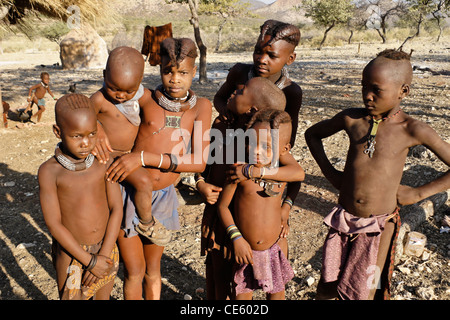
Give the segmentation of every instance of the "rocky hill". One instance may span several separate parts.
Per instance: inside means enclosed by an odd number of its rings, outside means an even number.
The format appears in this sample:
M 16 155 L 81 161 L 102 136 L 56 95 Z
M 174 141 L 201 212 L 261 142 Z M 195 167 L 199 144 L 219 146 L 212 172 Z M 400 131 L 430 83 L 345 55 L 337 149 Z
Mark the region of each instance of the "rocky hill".
M 302 0 L 278 0 L 273 3 L 269 5 L 256 10 L 254 11 L 259 15 L 268 18 L 274 19 L 290 23 L 297 24 L 303 24 L 311 22 L 311 20 L 305 17 L 305 11 L 301 8 Z

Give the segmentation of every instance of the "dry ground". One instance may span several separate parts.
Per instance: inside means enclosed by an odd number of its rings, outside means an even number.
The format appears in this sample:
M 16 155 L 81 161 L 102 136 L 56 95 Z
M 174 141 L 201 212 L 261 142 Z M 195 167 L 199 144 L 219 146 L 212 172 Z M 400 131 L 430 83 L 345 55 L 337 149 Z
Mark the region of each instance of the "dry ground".
M 361 106 L 360 81 L 363 66 L 381 49 L 399 47 L 397 43 L 385 44 L 363 44 L 359 53 L 357 44 L 338 48 L 324 48 L 321 52 L 314 49 L 297 48 L 297 60 L 289 69 L 290 76 L 304 89 L 304 103 L 299 115 L 298 137 L 292 152 L 305 170 L 306 177 L 291 213 L 290 260 L 296 274 L 287 287 L 287 300 L 314 300 L 316 287 L 320 274 L 321 247 L 327 230 L 322 223 L 322 218 L 333 206 L 337 199 L 337 192 L 324 178 L 306 147 L 303 134 L 309 126 L 347 107 Z M 51 236 L 46 227 L 40 210 L 36 175 L 40 164 L 52 156 L 57 140 L 52 133 L 54 102 L 47 96 L 47 109 L 40 124 L 24 125 L 13 118 L 9 122 L 9 128 L 0 130 L 0 300 L 22 299 L 35 300 L 57 299 L 55 275 L 50 256 Z M 182 227 L 175 235 L 175 240 L 166 249 L 162 261 L 163 290 L 161 299 L 205 299 L 205 277 L 204 258 L 200 256 L 200 223 L 204 205 L 199 203 L 195 190 L 187 182 L 179 188 L 187 203 L 180 207 Z M 438 72 L 416 71 L 411 96 L 405 100 L 405 111 L 432 126 L 446 141 L 450 139 L 448 111 L 450 99 L 449 84 L 450 63 L 449 59 L 450 39 L 437 43 L 430 39 L 410 42 L 406 50 L 414 49 L 413 64 Z M 450 299 L 450 237 L 448 233 L 440 233 L 441 219 L 446 214 L 450 214 L 447 201 L 433 216 L 419 226 L 418 230 L 428 236 L 427 250 L 432 254 L 426 262 L 418 258 L 405 257 L 395 271 L 393 279 L 393 299 Z M 52 90 L 58 97 L 66 93 L 70 83 L 76 82 L 78 92 L 90 95 L 102 86 L 102 70 L 64 71 L 52 65 L 60 61 L 58 52 L 50 51 L 0 55 L 1 79 L 4 100 L 9 102 L 13 110 L 25 106 L 28 88 L 39 81 L 40 71 L 50 72 Z M 251 62 L 251 51 L 237 54 L 208 54 L 208 68 L 211 81 L 205 85 L 193 84 L 193 89 L 200 95 L 212 100 L 228 69 L 237 62 Z M 404 183 L 411 185 L 423 184 L 449 169 L 433 156 L 411 157 L 406 158 Z M 347 140 L 344 134 L 339 134 L 324 141 L 328 154 L 338 168 L 344 167 Z M 153 89 L 159 82 L 158 68 L 146 66 L 144 85 Z M 121 268 L 112 295 L 113 299 L 122 300 L 123 273 Z M 257 299 L 263 298 L 261 294 L 256 294 Z

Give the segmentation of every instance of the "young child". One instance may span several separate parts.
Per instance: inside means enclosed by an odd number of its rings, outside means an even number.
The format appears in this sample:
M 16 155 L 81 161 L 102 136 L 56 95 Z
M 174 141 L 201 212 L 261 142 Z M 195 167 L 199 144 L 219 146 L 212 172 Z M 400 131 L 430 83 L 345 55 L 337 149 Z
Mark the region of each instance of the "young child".
M 195 60 L 197 56 L 197 50 L 194 42 L 186 38 L 177 39 L 169 38 L 161 43 L 161 64 L 160 69 L 162 84 L 153 91 L 153 100 L 142 109 L 142 120 L 132 152 L 121 156 L 108 169 L 108 179 L 115 181 L 122 181 L 138 167 L 144 167 L 150 174 L 153 186 L 152 213 L 168 230 L 180 229 L 177 209 L 178 203 L 174 184 L 179 177 L 179 172 L 201 172 L 205 169 L 206 161 L 203 156 L 208 151 L 209 139 L 204 139 L 210 127 L 212 108 L 211 104 L 207 99 L 199 97 L 190 89 L 196 70 Z M 138 221 L 133 203 L 133 189 L 125 186 L 125 204 L 126 215 L 119 237 L 119 245 L 124 263 L 125 270 L 124 293 L 125 299 L 159 299 L 161 292 L 161 277 L 160 264 L 164 246 L 157 245 L 146 238 L 138 236 L 134 229 Z
M 50 89 L 50 75 L 46 72 L 42 72 L 40 75 L 41 81 L 39 84 L 32 86 L 29 90 L 28 96 L 27 100 L 29 103 L 24 112 L 25 113 L 33 109 L 32 108 L 33 104 L 36 104 L 38 108 L 38 112 L 31 117 L 37 117 L 37 122 L 41 122 L 40 121 L 42 114 L 45 110 L 45 101 L 44 97 L 47 92 L 51 95 L 54 100 L 58 100 L 54 95 Z
M 280 300 L 285 298 L 284 292 L 286 283 L 293 278 L 294 274 L 287 258 L 287 239 L 280 236 L 282 228 L 281 206 L 284 183 L 264 179 L 265 175 L 264 171 L 274 166 L 278 160 L 278 156 L 282 156 L 289 152 L 292 126 L 290 117 L 286 112 L 272 109 L 266 109 L 255 114 L 248 125 L 256 138 L 253 143 L 249 143 L 249 157 L 254 159 L 255 164 L 247 166 L 246 175 L 249 179 L 236 183 L 228 181 L 223 188 L 218 201 L 218 213 L 229 237 L 232 242 L 235 260 L 238 266 L 234 268 L 234 287 L 237 300 L 250 300 L 254 289 L 262 289 L 267 293 L 270 300 Z M 261 179 L 253 177 L 255 167 L 263 172 Z M 233 215 L 229 207 L 234 199 Z
M 298 116 L 302 101 L 302 88 L 290 79 L 286 66 L 292 65 L 296 58 L 295 48 L 298 44 L 300 40 L 300 30 L 294 25 L 274 20 L 267 20 L 260 28 L 261 31 L 254 48 L 253 57 L 253 64 L 248 64 L 238 63 L 231 68 L 225 82 L 218 91 L 214 97 L 214 106 L 223 117 L 227 117 L 227 111 L 226 107 L 228 99 L 236 89 L 241 89 L 248 80 L 254 77 L 263 77 L 268 79 L 277 85 L 285 93 L 287 102 L 285 110 L 291 116 L 293 127 L 290 143 L 294 146 L 298 123 Z
M 53 128 L 54 135 L 61 140 L 55 151 L 55 155 L 40 166 L 38 174 L 41 206 L 46 224 L 53 238 L 52 251 L 53 262 L 56 270 L 58 289 L 61 299 L 73 300 L 78 299 L 86 300 L 92 298 L 105 300 L 109 298 L 119 266 L 119 255 L 116 243 L 122 217 L 122 205 L 119 186 L 105 181 L 106 165 L 99 163 L 91 153 L 96 143 L 97 122 L 94 109 L 88 97 L 77 94 L 69 94 L 60 98 L 55 107 L 56 123 Z
M 365 108 L 353 108 L 342 111 L 330 119 L 315 124 L 306 131 L 305 137 L 311 152 L 325 176 L 340 192 L 338 204 L 323 221 L 331 228 L 324 244 L 322 274 L 317 291 L 317 299 L 369 299 L 388 298 L 390 277 L 393 267 L 391 258 L 399 224 L 398 205 L 412 204 L 450 187 L 450 172 L 431 182 L 416 188 L 400 185 L 405 161 L 410 147 L 423 144 L 436 154 L 445 163 L 450 165 L 450 146 L 428 125 L 412 118 L 401 110 L 401 102 L 409 94 L 412 77 L 412 69 L 409 55 L 401 51 L 385 50 L 365 66 L 362 76 L 362 95 Z M 350 143 L 344 172 L 337 171 L 331 164 L 327 157 L 321 140 L 334 134 L 344 129 L 349 137 Z
M 220 116 L 215 119 L 213 128 L 221 132 L 222 136 L 218 138 L 222 145 L 222 150 L 210 150 L 218 160 L 208 165 L 208 170 L 203 174 L 207 177 L 197 177 L 196 188 L 203 195 L 207 202 L 203 215 L 202 224 L 201 255 L 206 255 L 206 266 L 207 298 L 221 300 L 231 298 L 231 265 L 228 260 L 231 256 L 227 246 L 225 230 L 218 219 L 216 203 L 225 181 L 227 171 L 236 183 L 243 178 L 242 171 L 244 165 L 233 165 L 240 159 L 228 159 L 227 151 L 237 148 L 234 135 L 230 136 L 227 132 L 236 133 L 245 128 L 247 123 L 255 112 L 270 108 L 273 109 L 284 110 L 286 103 L 286 98 L 282 91 L 270 80 L 260 77 L 256 77 L 247 81 L 243 88 L 235 91 L 229 99 L 227 107 L 230 112 L 226 122 Z M 281 167 L 271 170 L 264 170 L 265 177 L 279 181 L 298 181 L 301 168 L 291 154 L 287 153 L 280 158 Z M 285 199 L 282 206 L 282 216 L 283 226 L 280 237 L 287 237 L 289 230 L 288 221 L 290 209 L 298 192 L 298 186 L 287 190 Z M 254 177 L 261 177 L 261 171 L 255 167 Z M 241 153 L 245 154 L 245 150 L 237 150 L 237 154 Z M 213 141 L 211 145 L 217 145 L 217 141 Z M 219 157 L 216 153 L 222 153 Z
M 112 50 L 108 58 L 104 74 L 104 84 L 102 88 L 91 96 L 97 115 L 99 131 L 99 141 L 93 152 L 101 161 L 108 161 L 110 156 L 114 158 L 131 151 L 135 141 L 141 120 L 140 115 L 141 109 L 148 105 L 152 102 L 150 90 L 144 88 L 141 83 L 143 79 L 145 62 L 141 54 L 136 49 L 123 46 Z M 170 234 L 152 215 L 151 201 L 152 197 L 152 186 L 150 174 L 143 168 L 139 168 L 127 176 L 126 181 L 135 188 L 134 201 L 140 222 L 136 227 L 136 231 L 158 244 L 165 245 L 169 239 Z

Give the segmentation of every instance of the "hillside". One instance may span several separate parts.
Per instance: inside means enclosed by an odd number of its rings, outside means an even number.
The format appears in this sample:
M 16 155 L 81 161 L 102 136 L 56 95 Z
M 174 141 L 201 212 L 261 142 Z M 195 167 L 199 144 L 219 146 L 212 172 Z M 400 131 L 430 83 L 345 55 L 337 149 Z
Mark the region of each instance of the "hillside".
M 303 0 L 278 0 L 273 3 L 269 5 L 254 11 L 259 15 L 263 17 L 274 19 L 290 23 L 297 24 L 303 24 L 311 22 L 310 18 L 306 18 L 304 10 L 300 8 Z

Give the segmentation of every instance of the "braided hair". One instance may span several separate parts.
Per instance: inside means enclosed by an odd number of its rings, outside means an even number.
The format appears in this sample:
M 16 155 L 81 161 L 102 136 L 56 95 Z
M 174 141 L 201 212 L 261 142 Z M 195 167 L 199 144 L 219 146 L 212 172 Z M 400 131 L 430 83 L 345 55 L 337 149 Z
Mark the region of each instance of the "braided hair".
M 70 94 L 67 94 L 60 98 L 58 100 L 55 105 L 55 118 L 57 125 L 61 119 L 69 116 L 70 112 L 77 110 L 86 109 L 91 109 L 95 115 L 94 107 L 91 100 L 86 96 L 81 94 L 74 93 Z
M 176 66 L 179 67 L 179 63 L 188 57 L 195 59 L 197 56 L 197 49 L 195 43 L 191 39 L 187 38 L 166 38 L 161 44 L 160 49 L 160 53 L 161 57 L 168 56 L 170 60 L 172 66 Z
M 259 122 L 265 123 L 269 123 L 271 129 L 279 129 L 280 125 L 287 123 L 291 123 L 291 119 L 290 115 L 286 112 L 282 110 L 270 109 L 265 109 L 255 113 L 247 124 L 246 129 L 250 128 L 254 125 Z
M 405 60 L 410 61 L 411 55 L 401 50 L 389 49 L 385 49 L 387 50 L 382 51 L 377 54 L 377 57 L 382 57 L 393 60 Z
M 272 37 L 272 38 L 267 45 L 271 45 L 275 42 L 279 40 L 283 40 L 291 44 L 295 47 L 298 45 L 301 36 L 299 28 L 291 24 L 290 24 L 275 20 L 266 20 L 260 28 L 260 35 L 257 41 L 261 41 L 266 34 Z

